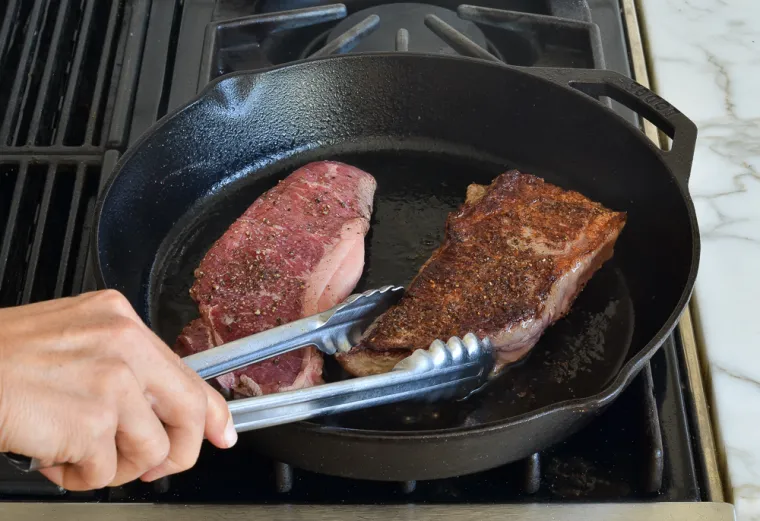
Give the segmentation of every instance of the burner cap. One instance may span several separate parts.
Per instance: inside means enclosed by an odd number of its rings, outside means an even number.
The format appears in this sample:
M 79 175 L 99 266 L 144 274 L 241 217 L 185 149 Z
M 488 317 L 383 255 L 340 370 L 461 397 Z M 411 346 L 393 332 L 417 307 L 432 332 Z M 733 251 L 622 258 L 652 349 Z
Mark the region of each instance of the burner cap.
M 408 49 L 399 49 L 413 52 L 457 55 L 459 54 L 430 30 L 424 23 L 425 15 L 434 14 L 484 48 L 488 48 L 485 35 L 474 23 L 463 20 L 453 11 L 433 5 L 418 3 L 395 3 L 376 6 L 355 13 L 347 17 L 328 34 L 327 42 L 331 41 L 372 15 L 377 15 L 380 19 L 376 29 L 362 38 L 351 50 L 355 52 L 397 51 L 396 44 L 397 40 L 408 40 Z

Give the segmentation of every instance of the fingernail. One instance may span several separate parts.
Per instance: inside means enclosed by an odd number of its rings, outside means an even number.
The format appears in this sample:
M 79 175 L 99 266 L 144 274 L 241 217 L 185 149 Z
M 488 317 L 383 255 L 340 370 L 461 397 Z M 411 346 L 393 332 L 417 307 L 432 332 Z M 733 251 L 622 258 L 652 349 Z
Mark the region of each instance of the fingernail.
M 231 415 L 230 415 L 227 422 L 224 433 L 224 440 L 228 448 L 234 446 L 238 439 L 238 435 L 235 429 L 234 423 Z

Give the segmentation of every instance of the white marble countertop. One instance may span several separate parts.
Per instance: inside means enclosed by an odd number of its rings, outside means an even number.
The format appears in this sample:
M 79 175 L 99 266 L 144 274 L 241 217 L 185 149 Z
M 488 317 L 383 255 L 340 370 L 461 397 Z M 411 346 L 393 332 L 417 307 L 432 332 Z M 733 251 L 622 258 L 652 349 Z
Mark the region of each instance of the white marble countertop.
M 695 293 L 697 326 L 708 361 L 712 392 L 711 397 L 719 447 L 727 464 L 730 499 L 736 505 L 738 521 L 760 521 L 760 318 L 756 315 L 760 289 L 760 0 L 639 0 L 641 21 L 644 28 L 654 89 L 697 124 L 699 135 L 689 187 L 695 201 L 702 238 L 702 255 Z

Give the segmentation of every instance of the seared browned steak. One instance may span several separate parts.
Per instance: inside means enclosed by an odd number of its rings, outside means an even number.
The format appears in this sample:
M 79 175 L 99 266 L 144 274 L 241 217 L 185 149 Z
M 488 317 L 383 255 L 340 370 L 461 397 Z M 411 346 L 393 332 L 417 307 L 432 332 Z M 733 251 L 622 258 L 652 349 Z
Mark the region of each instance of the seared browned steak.
M 574 191 L 566 191 L 536 177 L 513 170 L 501 174 L 488 186 L 470 185 L 464 206 L 447 217 L 445 241 L 417 274 L 400 303 L 380 317 L 367 331 L 362 342 L 350 352 L 336 357 L 350 374 L 361 376 L 388 371 L 414 349 L 427 347 L 435 339 L 474 332 L 482 337 L 489 336 L 496 349 L 497 369 L 522 357 L 536 344 L 546 328 L 567 313 L 586 282 L 612 256 L 614 244 L 625 223 L 626 214 L 612 211 Z
M 175 349 L 185 356 L 326 310 L 348 297 L 362 274 L 364 263 L 364 237 L 368 230 L 376 182 L 372 176 L 352 166 L 332 161 L 320 161 L 303 166 L 256 200 L 209 249 L 196 271 L 191 296 L 198 304 L 201 318 L 188 324 L 179 336 Z M 306 387 L 322 382 L 322 354 L 312 346 L 249 366 L 219 378 L 216 383 L 238 395 L 253 396 Z

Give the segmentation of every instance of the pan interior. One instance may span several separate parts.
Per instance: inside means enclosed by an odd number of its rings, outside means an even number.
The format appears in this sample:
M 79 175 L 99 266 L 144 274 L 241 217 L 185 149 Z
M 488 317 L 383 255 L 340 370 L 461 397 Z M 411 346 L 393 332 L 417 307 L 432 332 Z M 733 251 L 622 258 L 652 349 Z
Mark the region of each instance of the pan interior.
M 193 281 L 193 272 L 209 247 L 256 198 L 302 164 L 315 159 L 339 160 L 363 169 L 375 176 L 378 183 L 370 231 L 366 239 L 365 269 L 356 291 L 392 284 L 407 285 L 420 267 L 442 241 L 446 216 L 462 204 L 468 183 L 487 184 L 498 174 L 515 165 L 470 153 L 394 149 L 348 153 L 327 149 L 297 156 L 245 174 L 201 200 L 174 228 L 163 243 L 153 274 L 150 295 L 152 327 L 171 346 L 183 326 L 197 316 L 197 307 L 187 293 Z M 561 401 L 594 395 L 606 386 L 627 359 L 633 331 L 633 306 L 624 274 L 614 256 L 589 282 L 566 317 L 549 328 L 527 358 L 505 371 L 476 395 L 461 401 L 453 400 L 431 404 L 408 402 L 314 420 L 322 424 L 349 428 L 391 431 L 420 431 L 472 426 L 502 420 Z M 326 357 L 325 380 L 334 381 L 347 377 L 330 357 Z M 526 170 L 568 188 L 583 189 L 555 173 Z

